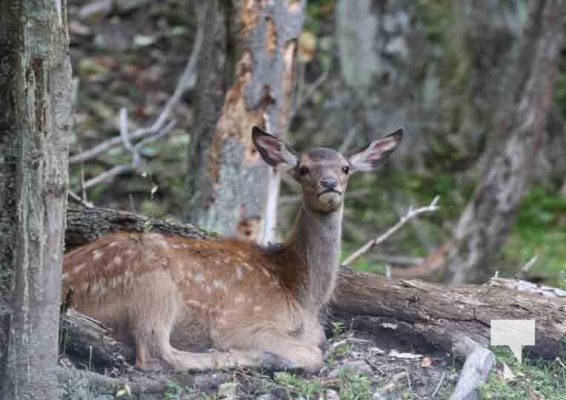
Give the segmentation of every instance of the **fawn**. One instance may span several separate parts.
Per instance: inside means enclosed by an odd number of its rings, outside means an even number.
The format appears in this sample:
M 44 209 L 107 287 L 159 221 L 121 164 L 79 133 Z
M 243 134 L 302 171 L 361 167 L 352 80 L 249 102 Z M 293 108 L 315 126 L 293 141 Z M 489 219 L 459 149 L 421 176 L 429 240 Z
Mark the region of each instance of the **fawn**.
M 338 273 L 344 195 L 349 177 L 353 172 L 373 170 L 383 163 L 400 143 L 403 133 L 402 129 L 371 143 L 363 150 L 348 157 L 328 148 L 316 148 L 299 155 L 279 139 L 254 126 L 252 130 L 253 143 L 264 161 L 272 167 L 285 166 L 302 188 L 302 204 L 292 231 L 285 243 L 263 247 L 248 241 L 224 238 L 200 240 L 155 233 L 111 233 L 68 253 L 64 258 L 63 296 L 71 290 L 73 307 L 113 328 L 117 338 L 136 346 L 136 367 L 143 370 L 170 368 L 183 371 L 250 366 L 292 367 L 314 372 L 322 367 L 323 359 L 321 349 L 326 338 L 318 318 L 322 308 L 330 300 Z M 202 352 L 211 346 L 215 351 Z

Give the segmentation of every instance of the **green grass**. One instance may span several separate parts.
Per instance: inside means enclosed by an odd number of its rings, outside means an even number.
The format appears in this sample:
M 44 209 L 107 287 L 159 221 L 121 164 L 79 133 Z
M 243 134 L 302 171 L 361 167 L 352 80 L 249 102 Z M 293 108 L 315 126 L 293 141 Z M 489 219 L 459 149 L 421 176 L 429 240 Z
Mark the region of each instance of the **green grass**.
M 546 189 L 539 187 L 535 187 L 528 192 L 521 205 L 516 226 L 503 249 L 503 254 L 508 262 L 519 267 L 523 265 L 536 255 L 539 259 L 528 273 L 531 275 L 543 277 L 548 284 L 562 287 L 566 287 L 566 197 L 551 193 Z
M 504 362 L 508 365 L 515 376 L 514 379 L 507 381 L 497 371 L 493 371 L 490 375 L 488 381 L 480 388 L 481 399 L 488 400 L 536 400 L 540 399 L 551 400 L 566 400 L 566 367 L 561 360 L 550 361 L 544 360 L 523 360 L 523 364 L 519 364 L 509 349 L 500 347 L 496 347 L 491 349 L 496 356 L 498 363 Z

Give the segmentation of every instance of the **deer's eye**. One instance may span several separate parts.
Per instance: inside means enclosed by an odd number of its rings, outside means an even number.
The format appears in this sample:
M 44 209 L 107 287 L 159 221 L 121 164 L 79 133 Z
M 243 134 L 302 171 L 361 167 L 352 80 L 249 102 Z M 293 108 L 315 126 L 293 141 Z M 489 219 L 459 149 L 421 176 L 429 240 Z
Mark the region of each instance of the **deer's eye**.
M 349 168 L 348 166 L 344 166 L 342 167 L 342 171 L 344 174 L 348 174 L 349 172 Z
M 304 166 L 299 168 L 299 174 L 302 176 L 304 176 L 309 173 L 309 168 Z

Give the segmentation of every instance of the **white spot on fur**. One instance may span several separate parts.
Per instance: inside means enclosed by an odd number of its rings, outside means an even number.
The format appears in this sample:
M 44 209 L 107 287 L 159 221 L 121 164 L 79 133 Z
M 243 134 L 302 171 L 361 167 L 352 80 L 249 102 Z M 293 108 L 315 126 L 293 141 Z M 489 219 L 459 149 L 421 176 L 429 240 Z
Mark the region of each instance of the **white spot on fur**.
M 235 304 L 240 304 L 244 302 L 245 300 L 245 296 L 241 294 L 238 294 L 234 299 Z
M 73 272 L 79 274 L 77 273 L 81 273 L 79 272 L 87 266 L 85 265 L 87 264 L 83 263 L 77 266 L 73 269 Z
M 111 248 L 115 247 L 120 244 L 118 243 L 120 242 L 113 242 L 109 244 L 108 247 Z
M 195 275 L 194 280 L 197 283 L 201 283 L 204 279 L 204 278 L 203 274 L 199 272 Z
M 244 271 L 242 267 L 240 266 L 239 265 L 236 269 L 236 279 L 237 281 L 241 281 L 243 279 Z
M 97 260 L 101 258 L 103 256 L 103 252 L 99 251 L 100 250 L 95 250 L 93 253 L 93 260 Z
M 256 313 L 257 312 L 262 310 L 262 306 L 257 305 L 256 306 L 255 305 L 253 309 Z
M 213 287 L 216 289 L 224 289 L 225 287 L 225 283 L 219 280 L 214 280 L 213 283 Z
M 120 256 L 116 256 L 113 261 L 113 262 L 116 266 L 120 266 L 122 262 L 122 260 Z
M 200 302 L 196 300 L 190 299 L 191 300 L 187 300 L 187 304 L 191 305 L 195 307 L 199 307 L 200 308 L 202 306 Z
M 68 273 L 63 273 L 62 276 L 62 280 L 64 280 L 68 279 L 69 276 Z

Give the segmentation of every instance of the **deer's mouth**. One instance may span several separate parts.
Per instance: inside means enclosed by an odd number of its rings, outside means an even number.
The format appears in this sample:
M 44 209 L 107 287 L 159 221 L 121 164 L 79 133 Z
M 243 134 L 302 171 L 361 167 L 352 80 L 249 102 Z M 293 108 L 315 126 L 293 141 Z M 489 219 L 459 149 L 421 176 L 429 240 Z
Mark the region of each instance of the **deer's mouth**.
M 336 210 L 342 203 L 342 192 L 333 189 L 329 189 L 319 193 L 317 197 L 317 201 L 319 210 L 325 212 L 331 212 Z
M 334 189 L 329 189 L 321 192 L 316 195 L 320 198 L 322 195 L 331 194 L 335 194 L 341 196 L 342 194 L 342 192 Z

